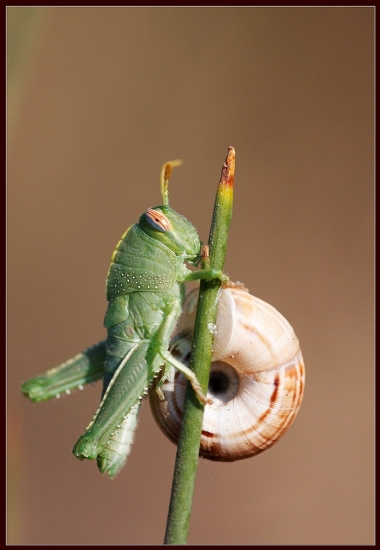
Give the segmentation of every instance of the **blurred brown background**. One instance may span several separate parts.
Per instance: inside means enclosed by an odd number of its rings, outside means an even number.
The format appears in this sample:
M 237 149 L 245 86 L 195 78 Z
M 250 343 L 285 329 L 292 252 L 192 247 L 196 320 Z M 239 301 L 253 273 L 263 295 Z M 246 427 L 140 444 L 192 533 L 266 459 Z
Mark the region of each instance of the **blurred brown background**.
M 105 280 L 112 251 L 123 232 L 148 207 L 160 203 L 159 176 L 163 162 L 182 157 L 184 166 L 175 170 L 171 182 L 171 205 L 193 222 L 205 242 L 208 236 L 216 187 L 229 144 L 236 148 L 235 203 L 225 270 L 233 280 L 243 281 L 253 294 L 271 303 L 291 322 L 301 343 L 306 365 L 306 393 L 297 420 L 281 441 L 258 457 L 226 465 L 200 460 L 189 539 L 194 544 L 372 544 L 374 540 L 373 410 L 374 406 L 373 299 L 374 91 L 374 9 L 370 7 L 332 8 L 8 8 L 8 476 L 8 544 L 160 544 L 163 540 L 176 449 L 155 426 L 147 402 L 144 406 L 133 451 L 124 470 L 113 482 L 98 473 L 95 463 L 75 460 L 70 451 L 95 411 L 100 398 L 100 385 L 37 406 L 21 396 L 20 383 L 58 364 L 105 336 L 102 324 L 106 307 Z

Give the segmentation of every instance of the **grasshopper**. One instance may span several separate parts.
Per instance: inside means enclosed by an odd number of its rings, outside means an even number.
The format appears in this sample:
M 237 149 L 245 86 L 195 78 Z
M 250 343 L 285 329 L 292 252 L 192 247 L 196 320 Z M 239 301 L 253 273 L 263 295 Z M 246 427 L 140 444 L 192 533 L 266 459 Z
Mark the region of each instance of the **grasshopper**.
M 184 282 L 205 279 L 218 279 L 225 283 L 228 279 L 221 271 L 211 269 L 189 270 L 184 264 L 200 265 L 202 244 L 196 230 L 191 223 L 169 206 L 168 183 L 173 167 L 179 165 L 181 161 L 171 161 L 163 166 L 160 180 L 163 205 L 147 209 L 141 216 L 138 223 L 128 228 L 118 243 L 112 257 L 106 283 L 108 306 L 103 323 L 107 331 L 107 339 L 95 345 L 56 368 L 29 380 L 22 385 L 22 393 L 35 402 L 46 400 L 77 387 L 82 388 L 84 384 L 103 378 L 103 390 L 100 404 L 92 420 L 73 448 L 73 453 L 79 460 L 96 459 L 99 470 L 113 478 L 122 468 L 130 451 L 142 400 L 154 378 L 163 370 L 162 376 L 157 386 L 157 393 L 162 397 L 161 385 L 169 378 L 170 369 L 176 368 L 186 376 L 201 402 L 206 403 L 213 402 L 203 394 L 199 383 L 193 372 L 174 357 L 169 350 L 170 339 L 180 315 L 185 292 Z

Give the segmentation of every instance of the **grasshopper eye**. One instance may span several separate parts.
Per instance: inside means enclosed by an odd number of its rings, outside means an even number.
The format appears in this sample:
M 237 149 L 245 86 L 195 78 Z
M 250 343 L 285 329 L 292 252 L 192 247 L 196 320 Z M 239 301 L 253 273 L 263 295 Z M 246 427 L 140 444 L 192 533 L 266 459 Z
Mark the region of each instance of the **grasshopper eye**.
M 161 232 L 167 232 L 172 230 L 171 224 L 169 220 L 161 211 L 152 209 L 148 209 L 145 213 L 145 218 L 148 224 L 153 228 Z

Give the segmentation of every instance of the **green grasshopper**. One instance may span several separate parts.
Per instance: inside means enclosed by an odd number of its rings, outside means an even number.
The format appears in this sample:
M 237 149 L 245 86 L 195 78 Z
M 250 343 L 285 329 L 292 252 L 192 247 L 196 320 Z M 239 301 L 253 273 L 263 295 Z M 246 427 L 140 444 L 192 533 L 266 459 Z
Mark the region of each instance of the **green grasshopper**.
M 161 386 L 168 378 L 170 369 L 174 367 L 187 377 L 201 402 L 206 403 L 213 402 L 202 393 L 199 382 L 193 372 L 179 361 L 168 351 L 170 339 L 180 315 L 185 292 L 184 282 L 205 279 L 229 280 L 222 272 L 214 269 L 202 269 L 193 272 L 186 268 L 185 262 L 198 266 L 201 258 L 201 242 L 197 232 L 191 223 L 169 206 L 168 193 L 168 183 L 172 170 L 181 161 L 172 161 L 164 165 L 161 174 L 161 190 L 163 205 L 147 209 L 137 223 L 128 228 L 118 243 L 112 257 L 106 284 L 108 307 L 104 321 L 108 336 L 106 340 L 95 345 L 56 368 L 29 380 L 22 385 L 22 392 L 34 402 L 46 400 L 77 387 L 82 388 L 84 384 L 103 378 L 103 390 L 101 402 L 92 420 L 73 448 L 73 454 L 79 459 L 97 459 L 98 469 L 113 478 L 124 465 L 130 450 L 142 400 L 154 378 L 163 370 L 163 374 L 157 386 L 158 395 L 162 396 Z

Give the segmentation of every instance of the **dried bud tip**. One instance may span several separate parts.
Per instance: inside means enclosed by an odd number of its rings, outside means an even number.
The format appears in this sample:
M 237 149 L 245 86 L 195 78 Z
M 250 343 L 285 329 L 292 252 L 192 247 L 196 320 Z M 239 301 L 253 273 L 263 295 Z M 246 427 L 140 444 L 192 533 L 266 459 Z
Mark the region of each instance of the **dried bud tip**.
M 225 185 L 233 188 L 234 179 L 235 161 L 235 152 L 234 148 L 230 146 L 228 149 L 228 152 L 225 163 L 223 165 L 220 181 L 220 185 Z

